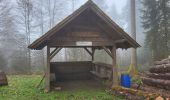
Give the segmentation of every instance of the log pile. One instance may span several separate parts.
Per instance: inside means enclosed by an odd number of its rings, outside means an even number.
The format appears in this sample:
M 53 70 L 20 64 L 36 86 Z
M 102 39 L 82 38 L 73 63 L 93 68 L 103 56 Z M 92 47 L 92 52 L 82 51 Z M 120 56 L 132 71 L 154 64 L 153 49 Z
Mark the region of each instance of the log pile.
M 170 73 L 164 73 L 166 74 L 162 73 L 147 73 L 146 75 L 151 78 L 159 79 L 170 80 Z
M 164 59 L 160 61 L 155 61 L 154 63 L 154 67 L 150 68 L 149 73 L 146 74 L 146 77 L 142 77 L 142 82 L 147 85 L 150 86 L 156 87 L 168 90 L 170 90 L 170 58 L 166 58 L 168 59 Z
M 141 79 L 143 79 L 143 83 L 144 83 L 150 86 L 161 88 L 165 89 L 170 90 L 170 80 L 157 79 L 144 77 Z
M 152 73 L 169 73 L 170 71 L 170 64 L 164 64 L 160 65 L 156 65 L 156 66 L 152 68 L 151 67 L 149 71 Z

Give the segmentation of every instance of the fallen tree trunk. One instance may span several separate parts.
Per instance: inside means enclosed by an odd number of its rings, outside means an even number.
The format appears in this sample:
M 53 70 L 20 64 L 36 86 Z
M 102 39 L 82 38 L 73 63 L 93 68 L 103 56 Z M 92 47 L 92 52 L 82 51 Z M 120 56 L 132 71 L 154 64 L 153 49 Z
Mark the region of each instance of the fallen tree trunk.
M 170 64 L 166 64 L 162 65 L 158 65 L 154 67 L 150 68 L 149 72 L 154 73 L 170 73 Z
M 144 77 L 142 77 L 142 82 L 147 85 L 150 86 L 156 87 L 164 89 L 166 89 L 170 90 L 170 80 L 166 80 L 156 79 Z
M 151 78 L 160 79 L 170 80 L 170 73 L 164 73 L 166 74 L 158 73 L 147 73 L 146 75 Z

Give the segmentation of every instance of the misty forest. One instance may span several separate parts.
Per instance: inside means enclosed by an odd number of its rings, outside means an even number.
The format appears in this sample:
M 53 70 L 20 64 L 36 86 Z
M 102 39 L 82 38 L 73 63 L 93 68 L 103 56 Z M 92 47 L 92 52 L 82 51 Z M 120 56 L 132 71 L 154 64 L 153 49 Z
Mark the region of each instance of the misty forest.
M 170 0 L 87 0 L 0 0 L 0 100 L 147 100 L 166 100 L 162 98 L 170 98 Z

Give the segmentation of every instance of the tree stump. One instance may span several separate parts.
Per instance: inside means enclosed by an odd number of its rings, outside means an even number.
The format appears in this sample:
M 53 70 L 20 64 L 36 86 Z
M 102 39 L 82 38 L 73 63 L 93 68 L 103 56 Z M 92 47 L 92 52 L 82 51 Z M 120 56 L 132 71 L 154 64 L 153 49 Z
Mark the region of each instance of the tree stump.
M 8 83 L 6 75 L 3 71 L 0 71 L 0 86 L 8 85 Z

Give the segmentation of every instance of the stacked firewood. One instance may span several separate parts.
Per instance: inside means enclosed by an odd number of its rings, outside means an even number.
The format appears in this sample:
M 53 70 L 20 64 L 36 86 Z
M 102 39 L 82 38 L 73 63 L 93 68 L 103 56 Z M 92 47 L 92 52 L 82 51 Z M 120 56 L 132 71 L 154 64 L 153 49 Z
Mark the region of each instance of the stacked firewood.
M 161 60 L 162 61 L 156 61 L 154 64 L 155 66 L 151 68 L 150 67 L 149 73 L 146 74 L 146 77 L 142 77 L 142 79 L 143 83 L 147 85 L 156 87 L 164 89 L 166 89 L 170 90 L 170 56 L 169 58 Z

